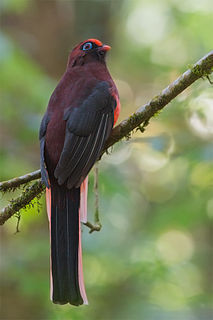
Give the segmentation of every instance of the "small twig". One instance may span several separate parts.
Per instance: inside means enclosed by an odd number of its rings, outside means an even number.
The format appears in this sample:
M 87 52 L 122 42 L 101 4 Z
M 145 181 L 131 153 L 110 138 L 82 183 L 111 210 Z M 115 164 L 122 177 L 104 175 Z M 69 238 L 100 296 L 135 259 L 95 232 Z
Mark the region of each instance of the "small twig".
M 90 229 L 89 233 L 91 233 L 95 231 L 100 231 L 102 227 L 101 222 L 100 224 L 99 213 L 99 202 L 98 185 L 98 163 L 96 163 L 94 167 L 94 191 L 95 201 L 94 205 L 95 207 L 94 220 L 94 224 L 88 221 L 85 223 L 83 224 L 86 226 Z
M 210 78 L 208 74 L 206 77 L 211 85 L 213 85 L 213 82 Z
M 25 184 L 33 180 L 39 179 L 41 177 L 41 173 L 40 170 L 37 170 L 35 171 L 22 176 L 14 178 L 10 180 L 1 182 L 0 185 L 0 191 L 4 192 L 9 191 L 13 191 L 18 187 L 19 187 L 23 184 Z
M 101 229 L 101 225 L 94 225 L 88 221 L 86 223 L 82 223 L 89 228 L 90 228 L 89 234 L 90 233 L 91 233 L 95 231 L 100 231 Z
M 98 163 L 96 163 L 94 167 L 94 187 L 95 203 L 95 210 L 94 219 L 95 225 L 99 225 L 101 229 L 102 226 L 100 222 L 99 213 L 99 194 L 98 187 L 99 189 L 98 182 Z
M 19 212 L 15 215 L 17 219 L 16 230 L 14 234 L 16 234 L 20 232 L 19 226 L 21 217 L 20 212 Z

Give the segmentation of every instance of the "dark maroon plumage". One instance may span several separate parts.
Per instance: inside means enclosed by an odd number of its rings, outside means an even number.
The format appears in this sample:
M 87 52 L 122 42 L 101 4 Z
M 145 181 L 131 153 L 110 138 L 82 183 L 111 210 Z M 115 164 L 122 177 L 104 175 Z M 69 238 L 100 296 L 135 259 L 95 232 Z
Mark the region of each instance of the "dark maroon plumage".
M 66 71 L 53 93 L 50 99 L 46 113 L 41 123 L 40 132 L 41 167 L 42 179 L 50 190 L 49 197 L 50 205 L 51 255 L 53 290 L 52 296 L 53 302 L 62 304 L 67 303 L 78 305 L 86 301 L 84 290 L 80 276 L 79 261 L 81 252 L 79 229 L 80 187 L 90 170 L 98 158 L 118 116 L 120 107 L 117 89 L 106 67 L 105 56 L 110 47 L 102 44 L 99 40 L 89 39 L 75 47 L 70 55 Z

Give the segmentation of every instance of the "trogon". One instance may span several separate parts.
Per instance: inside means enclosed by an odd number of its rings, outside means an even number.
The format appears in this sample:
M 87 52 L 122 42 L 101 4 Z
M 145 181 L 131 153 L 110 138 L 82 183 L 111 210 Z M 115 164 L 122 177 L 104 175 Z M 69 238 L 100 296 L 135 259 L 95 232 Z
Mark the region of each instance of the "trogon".
M 96 39 L 89 39 L 75 46 L 69 56 L 66 70 L 50 98 L 47 109 L 41 123 L 39 136 L 40 142 L 40 159 L 42 180 L 46 186 L 46 200 L 49 223 L 51 248 L 50 265 L 51 298 L 54 303 L 63 304 L 69 303 L 75 305 L 88 304 L 83 280 L 82 261 L 81 234 L 80 222 L 87 222 L 87 194 L 88 174 L 101 153 L 105 143 L 119 115 L 120 107 L 118 92 L 107 68 L 105 59 L 109 46 Z

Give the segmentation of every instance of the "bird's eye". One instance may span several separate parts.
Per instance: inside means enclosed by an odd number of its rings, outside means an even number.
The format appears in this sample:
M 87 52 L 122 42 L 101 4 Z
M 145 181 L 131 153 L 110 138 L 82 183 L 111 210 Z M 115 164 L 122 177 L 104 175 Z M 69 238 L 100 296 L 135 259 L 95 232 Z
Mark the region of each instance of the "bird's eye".
M 84 44 L 82 48 L 84 51 L 92 49 L 92 47 L 93 47 L 91 42 L 88 42 Z

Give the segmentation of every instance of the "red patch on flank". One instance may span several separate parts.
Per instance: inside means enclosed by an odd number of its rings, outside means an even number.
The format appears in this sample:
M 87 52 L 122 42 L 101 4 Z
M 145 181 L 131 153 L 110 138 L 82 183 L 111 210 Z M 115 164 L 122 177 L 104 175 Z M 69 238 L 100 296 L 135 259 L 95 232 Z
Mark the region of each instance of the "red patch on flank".
M 116 99 L 117 105 L 115 110 L 114 111 L 114 124 L 112 125 L 115 125 L 118 119 L 121 107 L 120 106 L 120 102 L 117 96 Z

